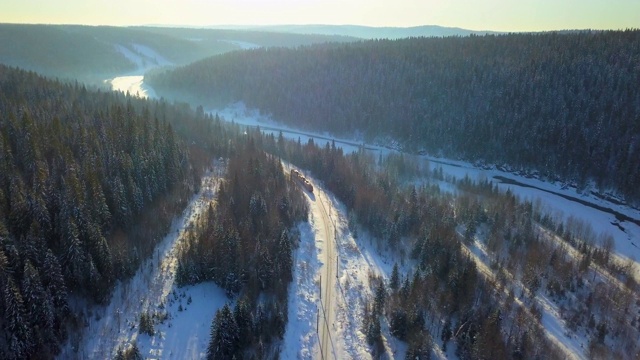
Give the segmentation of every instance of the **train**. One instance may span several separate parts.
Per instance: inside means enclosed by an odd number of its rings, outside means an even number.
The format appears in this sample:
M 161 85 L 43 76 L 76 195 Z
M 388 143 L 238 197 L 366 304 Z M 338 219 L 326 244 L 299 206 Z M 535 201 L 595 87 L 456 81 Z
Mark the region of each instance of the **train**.
M 313 187 L 311 183 L 297 170 L 292 168 L 291 173 L 291 179 L 294 179 L 298 181 L 305 189 L 311 193 L 313 193 Z

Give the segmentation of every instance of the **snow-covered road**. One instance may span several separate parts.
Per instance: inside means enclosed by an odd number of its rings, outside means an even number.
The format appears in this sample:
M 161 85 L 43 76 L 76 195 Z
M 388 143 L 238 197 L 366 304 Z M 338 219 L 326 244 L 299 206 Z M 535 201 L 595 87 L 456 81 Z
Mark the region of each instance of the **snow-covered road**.
M 320 184 L 313 179 L 308 179 L 313 183 L 314 191 L 310 192 L 303 189 L 309 205 L 309 224 L 300 224 L 301 241 L 295 255 L 294 281 L 290 288 L 289 299 L 289 323 L 286 330 L 283 349 L 281 357 L 285 359 L 340 359 L 335 331 L 336 325 L 336 302 L 337 284 L 336 253 L 336 230 L 332 218 L 335 214 L 335 210 Z M 289 164 L 284 164 L 285 172 L 289 172 L 291 168 Z
M 334 330 L 336 326 L 334 308 L 335 301 L 336 275 L 337 270 L 335 267 L 337 260 L 335 247 L 336 243 L 336 231 L 325 204 L 326 195 L 316 187 L 316 194 L 310 194 L 311 202 L 314 214 L 319 214 L 323 239 L 324 237 L 324 252 L 323 257 L 324 265 L 322 268 L 321 294 L 320 335 L 321 342 L 320 343 L 321 357 L 324 359 L 336 359 L 337 357 L 334 340 L 335 336 Z

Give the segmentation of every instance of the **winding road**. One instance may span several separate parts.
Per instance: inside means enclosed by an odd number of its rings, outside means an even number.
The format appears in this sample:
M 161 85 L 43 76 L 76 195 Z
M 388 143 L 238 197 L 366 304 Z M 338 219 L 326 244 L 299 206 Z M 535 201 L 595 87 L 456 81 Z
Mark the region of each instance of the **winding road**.
M 320 298 L 318 304 L 317 324 L 319 347 L 319 352 L 314 353 L 316 359 L 337 359 L 335 328 L 336 322 L 334 309 L 336 308 L 335 289 L 337 285 L 337 268 L 336 229 L 331 216 L 331 206 L 324 203 L 330 201 L 316 180 L 307 178 L 311 181 L 314 188 L 313 192 L 309 192 L 301 186 L 309 201 L 310 210 L 317 225 L 316 232 L 316 246 L 319 250 L 319 259 L 323 264 L 320 270 L 320 277 L 319 282 Z M 288 173 L 293 167 L 285 163 L 285 168 Z

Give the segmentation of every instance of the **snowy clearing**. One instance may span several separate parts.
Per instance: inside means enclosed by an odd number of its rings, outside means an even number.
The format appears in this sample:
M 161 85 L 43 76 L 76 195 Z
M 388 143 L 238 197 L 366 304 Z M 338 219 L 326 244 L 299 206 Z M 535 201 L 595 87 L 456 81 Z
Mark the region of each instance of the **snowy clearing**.
M 155 255 L 143 262 L 140 268 L 133 278 L 116 285 L 111 300 L 107 306 L 94 307 L 88 310 L 85 325 L 78 344 L 66 344 L 59 359 L 74 358 L 107 359 L 114 357 L 119 347 L 126 348 L 135 342 L 144 358 L 153 359 L 167 359 L 200 358 L 204 356 L 208 343 L 211 322 L 217 310 L 228 301 L 224 291 L 212 283 L 205 283 L 190 287 L 178 288 L 174 283 L 178 251 L 185 237 L 185 230 L 194 222 L 213 199 L 217 188 L 217 179 L 209 172 L 203 179 L 200 193 L 193 197 L 179 219 L 174 220 L 169 233 L 157 246 Z M 155 335 L 138 334 L 140 316 L 144 311 L 153 314 Z M 77 345 L 77 352 L 73 349 Z

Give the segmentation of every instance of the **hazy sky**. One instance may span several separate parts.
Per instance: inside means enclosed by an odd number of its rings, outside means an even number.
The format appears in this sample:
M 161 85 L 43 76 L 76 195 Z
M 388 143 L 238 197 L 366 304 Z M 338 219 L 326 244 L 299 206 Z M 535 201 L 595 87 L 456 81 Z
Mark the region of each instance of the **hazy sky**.
M 0 0 L 0 22 L 21 23 L 45 23 L 127 25 L 162 24 L 189 25 L 254 24 L 258 25 L 275 24 L 352 24 L 376 26 L 404 26 L 430 25 L 453 26 L 477 30 L 526 31 L 572 29 L 611 29 L 640 28 L 640 0 L 284 0 L 276 1 L 254 0 Z

